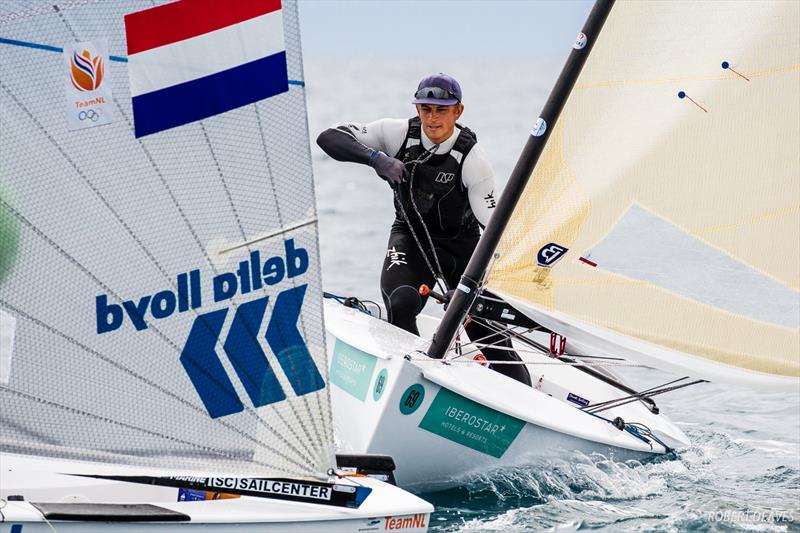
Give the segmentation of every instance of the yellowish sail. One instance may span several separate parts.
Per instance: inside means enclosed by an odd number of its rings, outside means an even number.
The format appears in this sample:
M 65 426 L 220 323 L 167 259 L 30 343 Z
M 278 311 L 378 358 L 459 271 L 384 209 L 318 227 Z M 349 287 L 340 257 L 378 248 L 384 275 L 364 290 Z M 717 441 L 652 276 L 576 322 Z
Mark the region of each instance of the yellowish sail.
M 688 370 L 713 366 L 726 370 L 794 379 L 800 376 L 800 69 L 800 2 L 734 2 L 616 2 L 504 235 L 488 284 L 492 289 L 525 305 L 590 330 L 604 332 L 668 363 L 680 359 Z

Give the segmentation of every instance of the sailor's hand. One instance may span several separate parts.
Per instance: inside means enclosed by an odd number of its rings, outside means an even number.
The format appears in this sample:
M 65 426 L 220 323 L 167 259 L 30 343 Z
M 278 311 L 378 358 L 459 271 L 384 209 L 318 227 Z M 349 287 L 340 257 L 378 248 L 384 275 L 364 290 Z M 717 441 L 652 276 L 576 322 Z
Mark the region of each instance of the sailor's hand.
M 444 310 L 447 310 L 448 306 L 452 299 L 455 293 L 455 289 L 450 289 L 443 295 L 444 299 Z
M 378 175 L 383 179 L 388 182 L 390 186 L 394 189 L 405 180 L 407 171 L 403 162 L 377 150 L 370 158 L 369 165 L 373 167 Z

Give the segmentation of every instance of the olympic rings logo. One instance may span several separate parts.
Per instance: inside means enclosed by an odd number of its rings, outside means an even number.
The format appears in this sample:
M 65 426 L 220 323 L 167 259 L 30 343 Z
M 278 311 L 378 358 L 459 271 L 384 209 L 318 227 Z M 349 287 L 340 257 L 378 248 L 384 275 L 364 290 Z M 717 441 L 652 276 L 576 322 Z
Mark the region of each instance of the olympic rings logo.
M 79 112 L 78 117 L 79 121 L 89 120 L 95 123 L 100 117 L 100 113 L 94 109 L 91 109 L 87 111 L 83 111 Z

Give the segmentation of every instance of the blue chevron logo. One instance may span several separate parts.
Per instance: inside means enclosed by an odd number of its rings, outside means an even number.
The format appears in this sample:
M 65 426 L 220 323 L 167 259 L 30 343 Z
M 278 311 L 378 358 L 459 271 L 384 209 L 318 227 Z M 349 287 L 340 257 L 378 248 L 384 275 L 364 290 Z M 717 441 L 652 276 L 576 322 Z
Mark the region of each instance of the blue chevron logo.
M 229 309 L 222 309 L 200 315 L 195 319 L 180 358 L 181 363 L 212 419 L 244 411 L 244 406 L 223 366 L 215 348 Z M 269 295 L 238 306 L 228 333 L 222 347 L 253 405 L 259 407 L 285 400 L 287 395 L 281 386 L 258 338 L 269 303 Z M 297 397 L 325 388 L 325 383 L 297 327 L 307 285 L 302 285 L 280 292 L 275 299 L 264 337 Z

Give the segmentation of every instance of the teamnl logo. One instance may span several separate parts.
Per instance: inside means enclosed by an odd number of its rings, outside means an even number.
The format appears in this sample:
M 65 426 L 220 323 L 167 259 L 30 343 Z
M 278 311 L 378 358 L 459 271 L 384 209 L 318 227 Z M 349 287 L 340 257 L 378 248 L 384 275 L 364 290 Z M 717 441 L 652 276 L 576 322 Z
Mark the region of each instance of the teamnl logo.
M 79 53 L 75 49 L 70 59 L 70 79 L 74 88 L 82 92 L 91 92 L 99 89 L 103 81 L 104 75 L 104 60 L 101 54 L 93 53 L 88 49 L 84 49 Z
M 221 341 L 223 350 L 253 405 L 259 407 L 286 400 L 286 394 L 267 358 L 259 334 L 263 328 L 267 309 L 271 310 L 263 338 L 298 397 L 325 388 L 325 383 L 297 327 L 307 286 L 303 284 L 279 292 L 273 300 L 269 295 L 238 305 L 224 342 L 219 338 L 231 307 L 199 314 L 194 320 L 181 353 L 180 362 L 212 419 L 244 411 L 244 405 L 223 365 L 216 348 Z M 96 325 L 98 334 L 105 334 L 119 329 L 128 321 L 137 332 L 148 329 L 154 320 L 162 320 L 174 315 L 203 307 L 202 272 L 196 269 L 178 275 L 174 290 L 166 290 L 117 304 L 109 302 L 107 295 L 96 295 Z M 219 273 L 211 278 L 211 291 L 214 303 L 228 301 L 236 295 L 258 291 L 305 273 L 309 265 L 308 252 L 289 239 L 284 242 L 285 257 L 273 256 L 263 261 L 259 251 L 252 251 L 248 259 L 239 263 L 236 271 Z

